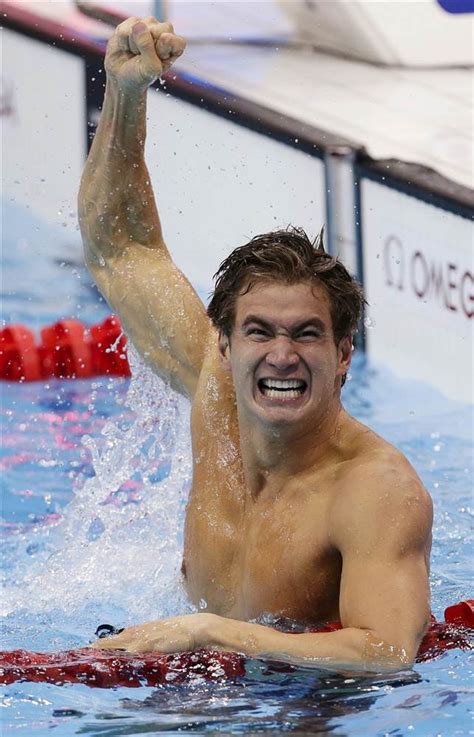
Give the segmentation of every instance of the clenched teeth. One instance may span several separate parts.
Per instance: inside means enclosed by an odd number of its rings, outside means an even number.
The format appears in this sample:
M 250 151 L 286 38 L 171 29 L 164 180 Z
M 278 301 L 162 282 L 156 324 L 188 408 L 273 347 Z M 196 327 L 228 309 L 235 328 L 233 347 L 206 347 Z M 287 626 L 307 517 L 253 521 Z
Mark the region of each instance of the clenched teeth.
M 304 390 L 290 389 L 285 390 L 269 389 L 264 388 L 263 392 L 264 396 L 269 398 L 288 399 L 295 399 L 300 397 Z
M 259 387 L 264 396 L 271 398 L 297 399 L 306 390 L 306 383 L 304 380 L 290 379 L 272 379 L 261 379 L 259 382 Z

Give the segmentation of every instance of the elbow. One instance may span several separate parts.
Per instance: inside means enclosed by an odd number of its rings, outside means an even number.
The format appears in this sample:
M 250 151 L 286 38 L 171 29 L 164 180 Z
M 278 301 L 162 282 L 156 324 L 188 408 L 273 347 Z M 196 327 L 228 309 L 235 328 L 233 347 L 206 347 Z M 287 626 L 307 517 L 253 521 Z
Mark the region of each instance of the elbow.
M 91 246 L 84 238 L 84 263 L 93 280 L 107 301 L 110 299 L 110 289 L 112 264 L 108 256 L 107 252 L 103 252 L 98 248 Z
M 97 207 L 97 198 L 92 196 L 85 185 L 81 183 L 77 201 L 78 222 L 83 239 L 88 238 L 90 234 L 91 222 L 93 222 Z
M 413 668 L 416 656 L 416 649 L 408 647 L 406 648 L 389 642 L 381 637 L 375 631 L 371 630 L 365 632 L 365 640 L 362 653 L 362 658 L 365 670 L 381 673 L 392 673 Z
M 78 203 L 78 222 L 84 247 L 84 255 L 86 265 L 90 271 L 102 265 L 101 253 L 107 254 L 112 248 L 112 237 L 116 223 L 114 219 L 107 215 L 107 208 L 101 206 L 97 198 L 95 200 L 88 196 L 80 192 Z
M 105 263 L 103 257 L 101 260 L 100 254 L 88 244 L 88 243 L 84 238 L 84 261 L 85 265 L 92 277 L 96 280 L 99 272 L 102 270 Z

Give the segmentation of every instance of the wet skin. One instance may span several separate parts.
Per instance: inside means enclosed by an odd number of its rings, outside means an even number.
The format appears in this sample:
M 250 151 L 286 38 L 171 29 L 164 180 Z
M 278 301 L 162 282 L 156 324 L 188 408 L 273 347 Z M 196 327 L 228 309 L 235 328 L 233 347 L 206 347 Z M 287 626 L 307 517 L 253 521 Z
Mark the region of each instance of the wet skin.
M 350 366 L 351 338 L 334 339 L 328 296 L 320 284 L 259 282 L 237 297 L 235 323 L 230 336 L 218 335 L 193 288 L 175 265 L 165 244 L 144 157 L 147 87 L 183 52 L 185 44 L 170 25 L 148 18 L 132 18 L 119 25 L 108 44 L 105 62 L 107 85 L 101 117 L 81 183 L 79 208 L 86 263 L 96 282 L 143 357 L 165 381 L 192 401 L 193 484 L 186 514 L 183 570 L 189 595 L 197 606 L 204 599 L 208 612 L 138 625 L 99 642 L 96 647 L 170 652 L 201 647 L 213 647 L 334 667 L 350 664 L 355 669 L 396 668 L 412 663 L 429 617 L 428 568 L 432 518 L 431 500 L 405 456 L 347 414 L 340 403 L 341 379 Z M 309 624 L 339 618 L 344 628 L 333 633 L 290 635 L 246 621 L 266 614 L 290 617 Z
M 229 341 L 221 337 L 220 357 L 210 354 L 208 371 L 202 373 L 193 405 L 192 426 L 194 461 L 194 483 L 187 511 L 184 560 L 187 586 L 196 604 L 203 597 L 213 611 L 245 619 L 269 613 L 310 621 L 339 617 L 338 599 L 341 558 L 330 537 L 328 523 L 334 499 L 341 493 L 343 476 L 338 467 L 354 452 L 353 444 L 356 438 L 370 446 L 367 430 L 350 419 L 341 408 L 336 387 L 350 360 L 350 340 L 337 347 L 333 336 L 328 299 L 323 289 L 306 284 L 285 285 L 260 284 L 238 299 L 235 326 Z M 304 392 L 274 391 L 267 397 L 260 387 L 263 379 L 304 381 Z M 247 452 L 246 474 L 241 451 L 242 444 Z

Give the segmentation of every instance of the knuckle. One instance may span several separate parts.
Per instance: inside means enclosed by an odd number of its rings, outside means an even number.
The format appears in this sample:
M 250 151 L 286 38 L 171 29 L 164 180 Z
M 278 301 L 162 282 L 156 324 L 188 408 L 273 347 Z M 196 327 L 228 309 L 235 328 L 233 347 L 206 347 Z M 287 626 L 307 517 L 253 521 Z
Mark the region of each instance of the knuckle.
M 128 33 L 135 23 L 141 20 L 136 16 L 131 16 L 125 20 L 120 23 L 116 28 L 116 33 Z

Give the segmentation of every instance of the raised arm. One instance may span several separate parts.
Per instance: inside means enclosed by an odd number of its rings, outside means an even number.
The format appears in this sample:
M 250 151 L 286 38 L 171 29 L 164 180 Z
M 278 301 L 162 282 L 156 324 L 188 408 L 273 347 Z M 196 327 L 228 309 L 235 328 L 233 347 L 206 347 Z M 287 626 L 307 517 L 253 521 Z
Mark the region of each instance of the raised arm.
M 107 83 L 101 118 L 82 178 L 79 196 L 79 219 L 84 245 L 86 263 L 98 286 L 112 308 L 119 316 L 131 340 L 154 370 L 176 389 L 189 397 L 193 396 L 199 375 L 210 327 L 203 304 L 189 283 L 172 261 L 164 240 L 144 155 L 146 131 L 146 103 L 147 89 L 184 51 L 185 41 L 175 34 L 171 25 L 158 23 L 154 18 L 131 18 L 118 26 L 108 45 L 105 60 Z

